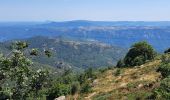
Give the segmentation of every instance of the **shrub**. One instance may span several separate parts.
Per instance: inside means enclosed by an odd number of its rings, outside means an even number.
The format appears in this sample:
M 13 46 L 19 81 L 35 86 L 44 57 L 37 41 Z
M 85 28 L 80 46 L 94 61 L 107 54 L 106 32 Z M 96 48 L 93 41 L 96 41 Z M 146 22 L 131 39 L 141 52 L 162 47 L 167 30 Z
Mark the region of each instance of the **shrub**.
M 74 82 L 71 87 L 71 94 L 73 95 L 77 93 L 80 89 L 80 83 L 78 82 Z
M 155 99 L 162 100 L 160 99 L 165 100 L 169 100 L 170 98 L 170 77 L 166 78 L 165 79 L 161 81 L 160 87 L 153 92 L 152 99 Z
M 119 76 L 121 73 L 122 72 L 121 69 L 117 69 L 115 73 L 114 74 L 115 76 Z
M 87 82 L 83 84 L 81 88 L 81 93 L 88 93 L 92 91 L 92 87 L 89 82 Z
M 47 93 L 47 98 L 46 96 L 47 100 L 53 100 L 57 97 L 65 95 L 68 95 L 70 92 L 70 86 L 65 84 L 57 84 L 53 86 Z
M 163 77 L 168 77 L 170 74 L 170 63 L 165 64 L 167 63 L 162 63 L 158 69 L 159 73 L 160 71 Z

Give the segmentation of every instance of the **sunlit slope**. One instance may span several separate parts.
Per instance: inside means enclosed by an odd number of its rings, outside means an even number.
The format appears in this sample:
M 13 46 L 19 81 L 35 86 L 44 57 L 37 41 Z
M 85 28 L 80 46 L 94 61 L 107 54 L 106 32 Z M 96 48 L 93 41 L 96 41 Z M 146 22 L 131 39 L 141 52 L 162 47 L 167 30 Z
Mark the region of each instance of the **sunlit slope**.
M 88 100 L 136 100 L 137 98 L 144 99 L 148 96 L 153 89 L 159 86 L 159 82 L 161 77 L 161 74 L 157 72 L 156 71 L 161 61 L 159 60 L 154 60 L 156 61 L 152 61 L 140 66 L 136 66 L 135 68 L 129 68 L 115 69 L 109 70 L 100 75 L 93 83 L 93 92 L 83 96 Z

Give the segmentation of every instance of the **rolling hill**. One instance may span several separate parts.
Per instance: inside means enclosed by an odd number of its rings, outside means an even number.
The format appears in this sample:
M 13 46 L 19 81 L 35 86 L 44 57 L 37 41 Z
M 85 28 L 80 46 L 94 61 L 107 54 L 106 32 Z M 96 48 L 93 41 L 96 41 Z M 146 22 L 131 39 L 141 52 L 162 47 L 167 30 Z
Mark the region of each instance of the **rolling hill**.
M 30 50 L 32 48 L 36 48 L 40 51 L 42 52 L 45 50 L 50 50 L 52 53 L 52 57 L 49 58 L 44 55 L 41 53 L 36 57 L 31 57 L 31 58 L 33 61 L 52 66 L 56 68 L 62 69 L 64 68 L 81 69 L 85 69 L 91 67 L 96 68 L 105 66 L 112 66 L 116 64 L 119 59 L 125 55 L 126 51 L 126 50 L 116 46 L 113 46 L 106 44 L 98 42 L 86 41 L 79 41 L 69 40 L 64 38 L 58 37 L 50 38 L 46 37 L 38 36 L 36 37 L 35 37 L 24 40 L 22 41 L 25 41 L 30 44 L 29 46 Z M 2 47 L 2 51 L 8 51 L 4 49 L 9 49 L 9 45 L 11 44 L 11 41 L 7 42 L 4 42 Z

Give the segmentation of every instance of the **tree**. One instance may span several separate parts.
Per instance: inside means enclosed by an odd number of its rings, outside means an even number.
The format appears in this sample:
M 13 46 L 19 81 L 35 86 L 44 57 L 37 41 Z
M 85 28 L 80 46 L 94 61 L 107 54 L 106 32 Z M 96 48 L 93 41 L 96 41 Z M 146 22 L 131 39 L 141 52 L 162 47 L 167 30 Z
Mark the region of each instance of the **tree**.
M 1 97 L 8 98 L 6 99 L 20 100 L 24 100 L 32 94 L 32 93 L 35 94 L 35 97 L 40 97 L 36 94 L 38 94 L 38 91 L 42 89 L 48 81 L 47 79 L 48 75 L 48 72 L 41 70 L 39 70 L 36 72 L 30 69 L 30 68 L 33 64 L 33 62 L 25 56 L 24 51 L 28 46 L 29 45 L 25 42 L 19 42 L 21 41 L 17 42 L 13 45 L 13 49 L 6 57 L 4 56 L 0 56 L 0 83 L 1 94 L 0 92 Z
M 133 45 L 131 47 L 129 51 L 126 55 L 124 59 L 125 66 L 134 66 L 144 64 L 147 60 L 151 60 L 154 59 L 156 53 L 152 47 L 152 46 L 148 44 L 148 43 L 144 41 L 145 42 L 140 42 L 136 43 Z

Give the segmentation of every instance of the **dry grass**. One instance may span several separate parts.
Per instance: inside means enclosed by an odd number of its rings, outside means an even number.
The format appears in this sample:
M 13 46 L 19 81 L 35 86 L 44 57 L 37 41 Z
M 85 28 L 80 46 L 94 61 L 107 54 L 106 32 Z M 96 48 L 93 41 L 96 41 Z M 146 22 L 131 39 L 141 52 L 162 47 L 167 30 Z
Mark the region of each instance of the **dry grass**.
M 120 69 L 120 75 L 115 76 L 114 74 L 118 69 L 109 70 L 104 73 L 96 80 L 97 82 L 97 83 L 93 88 L 93 92 L 89 94 L 85 97 L 86 99 L 87 100 L 91 100 L 95 97 L 102 95 L 106 96 L 107 100 L 115 100 L 119 99 L 125 100 L 123 99 L 128 99 L 128 94 L 132 94 L 132 96 L 134 92 L 139 92 L 139 96 L 141 91 L 142 91 L 146 93 L 150 91 L 155 87 L 159 86 L 158 81 L 159 81 L 161 76 L 160 73 L 156 72 L 156 70 L 160 63 L 160 60 L 154 60 L 156 61 L 149 62 L 145 64 L 140 66 L 136 66 L 135 68 L 124 68 Z M 106 99 L 102 99 L 100 100 L 104 100 Z

